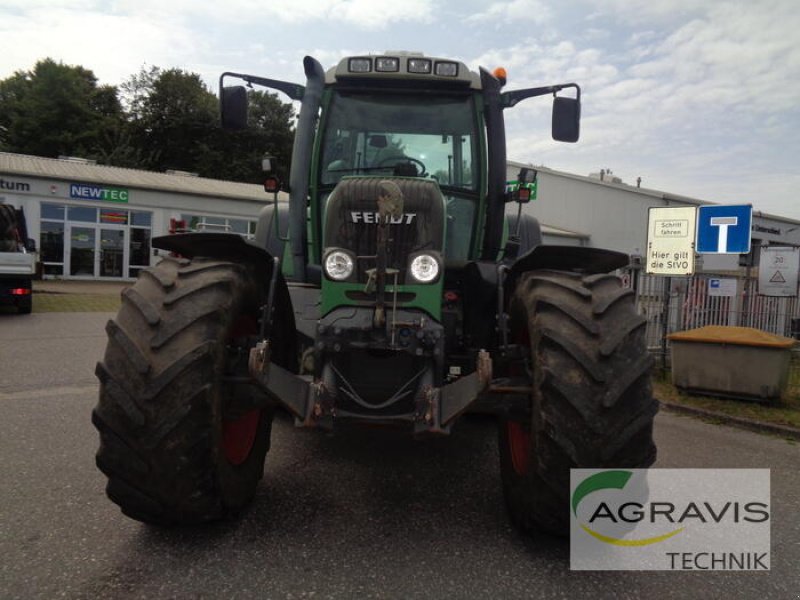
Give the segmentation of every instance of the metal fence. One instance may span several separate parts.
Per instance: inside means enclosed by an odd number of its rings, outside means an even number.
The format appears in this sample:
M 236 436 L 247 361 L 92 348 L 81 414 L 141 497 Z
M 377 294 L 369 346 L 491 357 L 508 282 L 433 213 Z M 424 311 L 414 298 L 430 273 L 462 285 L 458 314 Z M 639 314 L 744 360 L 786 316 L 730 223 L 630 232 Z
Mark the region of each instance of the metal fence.
M 771 297 L 758 295 L 758 276 L 737 274 L 698 274 L 688 277 L 667 277 L 647 275 L 642 272 L 623 273 L 623 283 L 635 290 L 638 312 L 647 318 L 646 335 L 648 349 L 657 357 L 665 369 L 668 363 L 669 344 L 666 337 L 669 333 L 711 325 L 738 326 L 751 327 L 783 336 L 800 338 L 800 300 L 798 296 L 788 297 Z M 790 382 L 794 392 L 800 393 L 800 358 L 794 357 Z

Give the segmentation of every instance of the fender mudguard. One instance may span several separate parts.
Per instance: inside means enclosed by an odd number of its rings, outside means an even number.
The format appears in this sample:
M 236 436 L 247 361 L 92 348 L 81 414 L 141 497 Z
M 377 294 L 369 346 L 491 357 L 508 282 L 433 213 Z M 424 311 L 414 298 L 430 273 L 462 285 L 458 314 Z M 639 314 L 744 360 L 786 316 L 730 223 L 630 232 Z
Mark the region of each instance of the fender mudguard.
M 267 288 L 272 280 L 274 268 L 278 266 L 278 272 L 275 277 L 276 287 L 274 291 L 274 301 L 275 315 L 279 315 L 283 327 L 287 327 L 289 331 L 295 332 L 294 312 L 287 284 L 280 270 L 279 265 L 267 250 L 246 240 L 238 234 L 229 233 L 199 232 L 195 233 L 175 234 L 153 238 L 152 243 L 153 247 L 175 253 L 188 258 L 205 257 L 249 265 L 254 268 L 257 279 Z
M 188 258 L 200 256 L 233 262 L 250 264 L 254 266 L 259 277 L 265 276 L 267 280 L 271 276 L 274 263 L 274 258 L 268 251 L 261 247 L 247 241 L 238 234 L 230 233 L 198 232 L 161 236 L 153 238 L 152 243 L 153 247 L 175 253 Z
M 529 271 L 545 269 L 576 272 L 589 275 L 610 272 L 627 266 L 631 260 L 628 255 L 620 252 L 589 247 L 571 246 L 539 245 L 518 258 L 511 266 L 505 280 L 504 291 L 508 299 L 515 289 L 517 280 L 521 274 Z

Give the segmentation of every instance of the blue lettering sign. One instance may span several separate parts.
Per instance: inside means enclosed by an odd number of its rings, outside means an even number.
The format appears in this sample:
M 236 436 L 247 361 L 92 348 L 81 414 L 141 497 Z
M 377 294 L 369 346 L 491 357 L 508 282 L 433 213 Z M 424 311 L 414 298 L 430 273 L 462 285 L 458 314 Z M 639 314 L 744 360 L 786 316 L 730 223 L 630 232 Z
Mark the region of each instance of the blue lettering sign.
M 127 203 L 129 198 L 129 193 L 127 189 L 111 187 L 104 187 L 87 184 L 70 184 L 70 198 L 75 199 L 106 201 L 120 203 Z

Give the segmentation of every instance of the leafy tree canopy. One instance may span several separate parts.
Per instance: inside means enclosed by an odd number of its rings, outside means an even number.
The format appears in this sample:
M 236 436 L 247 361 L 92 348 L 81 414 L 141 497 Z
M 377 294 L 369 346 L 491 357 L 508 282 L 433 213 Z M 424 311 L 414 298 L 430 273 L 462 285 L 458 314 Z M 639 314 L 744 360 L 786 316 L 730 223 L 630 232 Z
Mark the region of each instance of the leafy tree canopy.
M 261 159 L 266 153 L 277 157 L 279 175 L 286 177 L 291 156 L 294 112 L 291 104 L 281 102 L 275 94 L 251 90 L 249 120 L 251 127 L 244 132 L 225 132 L 219 126 L 218 101 L 198 74 L 175 68 L 164 70 L 156 66 L 144 67 L 118 88 L 100 85 L 92 72 L 80 66 L 68 66 L 48 58 L 37 63 L 32 71 L 20 71 L 0 82 L 0 150 L 51 157 L 66 155 L 95 158 L 99 163 L 158 171 L 173 169 L 196 172 L 202 176 L 257 183 L 262 181 Z
M 48 58 L 38 62 L 31 71 L 20 71 L 0 82 L 0 148 L 5 151 L 51 157 L 62 155 L 89 156 L 97 151 L 104 136 L 121 124 L 123 117 L 115 86 L 100 86 L 92 71 L 79 66 L 68 66 Z

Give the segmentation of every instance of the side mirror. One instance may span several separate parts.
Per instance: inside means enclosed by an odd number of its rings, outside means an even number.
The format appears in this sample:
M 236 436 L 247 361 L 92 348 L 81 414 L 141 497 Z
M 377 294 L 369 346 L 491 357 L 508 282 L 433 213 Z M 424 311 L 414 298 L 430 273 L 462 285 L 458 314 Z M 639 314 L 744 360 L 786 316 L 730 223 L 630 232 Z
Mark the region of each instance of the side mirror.
M 580 133 L 580 100 L 575 98 L 563 97 L 555 97 L 553 102 L 552 119 L 552 136 L 554 140 L 573 143 L 578 141 Z
M 222 87 L 221 100 L 221 117 L 222 127 L 227 130 L 241 130 L 246 129 L 248 125 L 247 121 L 248 103 L 246 87 L 242 86 Z

